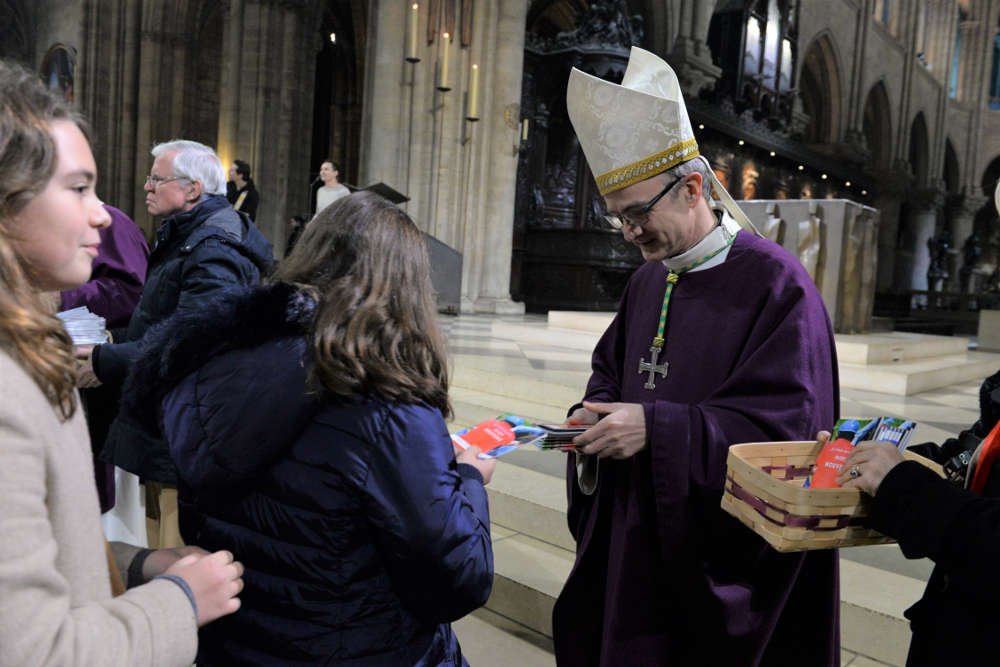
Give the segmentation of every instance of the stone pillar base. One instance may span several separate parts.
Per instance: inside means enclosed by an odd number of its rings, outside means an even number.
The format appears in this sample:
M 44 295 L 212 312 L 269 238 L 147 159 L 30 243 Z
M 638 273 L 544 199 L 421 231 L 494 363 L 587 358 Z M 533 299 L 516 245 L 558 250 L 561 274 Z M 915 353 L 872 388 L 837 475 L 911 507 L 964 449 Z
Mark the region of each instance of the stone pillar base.
M 463 296 L 461 304 L 461 313 L 488 313 L 500 315 L 523 315 L 525 311 L 523 303 L 513 301 L 508 298 L 481 297 L 473 301 Z

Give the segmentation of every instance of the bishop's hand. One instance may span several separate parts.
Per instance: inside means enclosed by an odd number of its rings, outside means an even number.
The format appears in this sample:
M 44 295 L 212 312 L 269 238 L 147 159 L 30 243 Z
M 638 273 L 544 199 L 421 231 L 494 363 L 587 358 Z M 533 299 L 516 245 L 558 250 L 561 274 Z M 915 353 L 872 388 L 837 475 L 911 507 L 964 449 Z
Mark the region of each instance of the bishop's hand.
M 645 413 L 642 405 L 633 403 L 599 403 L 583 402 L 584 409 L 602 418 L 592 427 L 582 434 L 577 436 L 573 441 L 579 451 L 602 458 L 628 459 L 647 447 Z M 575 412 L 570 421 L 577 416 Z

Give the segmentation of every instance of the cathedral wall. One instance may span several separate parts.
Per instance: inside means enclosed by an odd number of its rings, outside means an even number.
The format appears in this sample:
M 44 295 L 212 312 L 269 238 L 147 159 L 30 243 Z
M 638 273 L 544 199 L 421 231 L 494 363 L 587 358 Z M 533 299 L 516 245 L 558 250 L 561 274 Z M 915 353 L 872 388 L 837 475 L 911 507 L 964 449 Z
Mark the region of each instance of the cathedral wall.
M 34 66 L 39 67 L 48 49 L 56 43 L 74 47 L 78 53 L 82 52 L 83 30 L 84 25 L 83 14 L 83 0 L 37 0 L 31 3 L 36 17 L 35 55 Z
M 980 185 L 985 170 L 992 161 L 1000 156 L 1000 111 L 989 111 L 983 114 L 981 132 L 979 138 L 978 164 L 977 172 L 974 176 L 974 182 Z M 994 192 L 984 192 L 987 196 L 992 197 Z
M 963 185 L 976 178 L 976 174 L 969 174 L 966 166 L 967 158 L 967 147 L 972 129 L 973 117 L 972 111 L 967 106 L 950 103 L 946 109 L 944 134 L 942 141 L 950 140 L 955 151 L 959 169 L 959 183 Z

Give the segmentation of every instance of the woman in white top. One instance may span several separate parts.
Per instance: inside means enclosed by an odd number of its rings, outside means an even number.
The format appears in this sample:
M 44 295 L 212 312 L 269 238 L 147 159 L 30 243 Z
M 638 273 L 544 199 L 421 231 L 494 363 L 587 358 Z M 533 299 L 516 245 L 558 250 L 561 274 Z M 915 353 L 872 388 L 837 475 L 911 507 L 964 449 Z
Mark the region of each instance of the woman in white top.
M 350 194 L 350 190 L 338 182 L 339 172 L 339 166 L 333 160 L 327 160 L 322 163 L 320 170 L 319 176 L 324 185 L 319 188 L 316 193 L 316 214 L 340 198 Z

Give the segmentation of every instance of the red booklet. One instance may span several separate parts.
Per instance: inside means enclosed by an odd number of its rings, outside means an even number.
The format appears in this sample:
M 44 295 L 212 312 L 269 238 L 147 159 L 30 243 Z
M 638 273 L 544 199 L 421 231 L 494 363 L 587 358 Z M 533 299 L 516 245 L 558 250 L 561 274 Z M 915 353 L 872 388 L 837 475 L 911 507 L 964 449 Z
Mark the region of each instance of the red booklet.
M 510 424 L 502 420 L 493 419 L 483 422 L 463 433 L 451 435 L 453 442 L 463 449 L 473 446 L 477 447 L 484 453 L 498 447 L 512 443 L 515 439 L 515 433 Z

